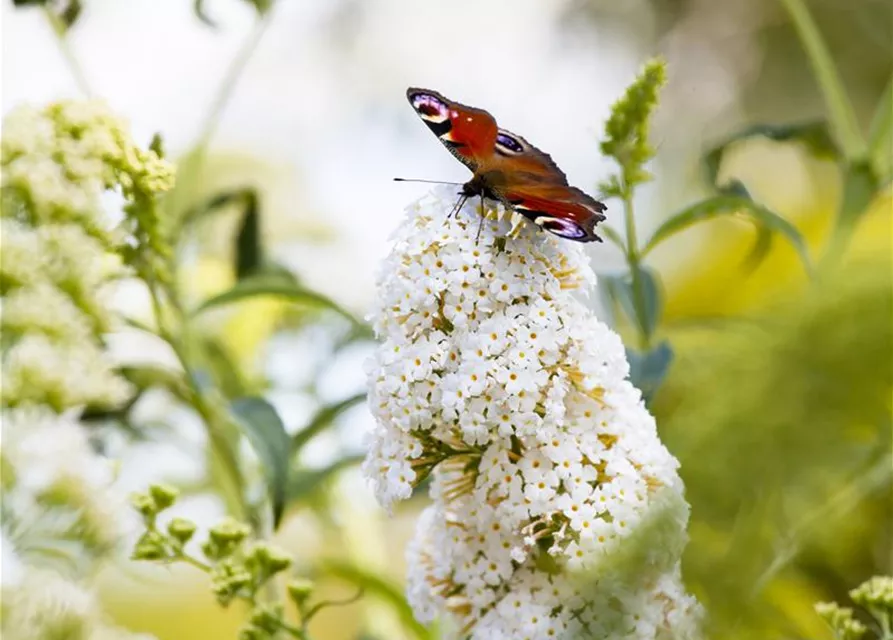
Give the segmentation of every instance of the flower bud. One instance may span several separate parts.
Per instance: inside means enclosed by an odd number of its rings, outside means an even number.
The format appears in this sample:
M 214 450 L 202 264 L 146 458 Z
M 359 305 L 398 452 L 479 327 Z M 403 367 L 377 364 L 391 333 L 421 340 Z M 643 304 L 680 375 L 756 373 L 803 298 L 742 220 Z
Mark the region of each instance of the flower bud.
M 136 544 L 131 556 L 132 560 L 159 560 L 167 558 L 168 554 L 164 537 L 156 531 L 147 531 L 141 537 Z
M 252 584 L 253 576 L 240 565 L 229 558 L 217 564 L 211 571 L 212 592 L 217 599 L 218 603 L 225 607 L 238 595 L 241 590 L 248 588 Z
M 169 534 L 182 545 L 187 543 L 192 537 L 196 529 L 196 525 L 193 522 L 183 518 L 174 518 L 168 525 L 167 529 Z
M 292 560 L 288 553 L 281 549 L 275 546 L 265 542 L 258 542 L 253 544 L 246 555 L 246 563 L 249 568 L 255 567 L 261 575 L 265 578 L 282 571 L 288 568 L 291 564 Z
M 283 609 L 281 604 L 269 604 L 256 607 L 250 614 L 249 624 L 271 635 L 275 634 L 280 629 L 283 616 Z
M 157 513 L 157 509 L 155 501 L 148 494 L 142 493 L 136 493 L 131 496 L 131 505 L 146 519 L 152 519 Z
M 314 587 L 313 582 L 307 579 L 301 578 L 294 578 L 288 582 L 287 589 L 289 596 L 299 609 L 302 607 L 312 594 Z
M 251 528 L 247 525 L 230 518 L 217 524 L 209 530 L 209 538 L 202 546 L 203 553 L 210 559 L 217 560 L 224 558 L 232 554 L 241 542 L 250 534 Z
M 250 534 L 251 530 L 249 526 L 233 519 L 227 519 L 212 527 L 209 531 L 209 536 L 211 540 L 220 544 L 231 543 L 237 544 L 241 542 Z
M 149 494 L 155 503 L 157 512 L 163 511 L 173 505 L 180 493 L 176 488 L 169 485 L 157 484 L 152 484 L 149 489 Z

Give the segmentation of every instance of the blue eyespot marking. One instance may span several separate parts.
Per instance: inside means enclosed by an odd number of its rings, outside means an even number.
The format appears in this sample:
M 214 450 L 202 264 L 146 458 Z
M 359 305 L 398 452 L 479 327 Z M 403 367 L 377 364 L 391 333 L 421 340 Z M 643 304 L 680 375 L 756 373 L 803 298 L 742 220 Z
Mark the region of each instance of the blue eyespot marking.
M 503 132 L 498 132 L 496 139 L 496 143 L 497 147 L 502 147 L 502 149 L 512 153 L 519 153 L 523 152 L 523 146 L 517 139 Z

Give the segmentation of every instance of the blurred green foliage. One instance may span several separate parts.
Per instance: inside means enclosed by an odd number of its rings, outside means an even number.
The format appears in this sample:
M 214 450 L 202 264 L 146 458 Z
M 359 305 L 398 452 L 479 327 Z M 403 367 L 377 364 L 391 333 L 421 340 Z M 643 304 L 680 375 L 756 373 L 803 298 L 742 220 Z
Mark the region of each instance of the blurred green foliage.
M 680 460 L 692 512 L 691 539 L 684 567 L 687 580 L 714 617 L 716 637 L 745 638 L 803 637 L 817 630 L 809 609 L 816 599 L 845 596 L 847 588 L 873 573 L 891 572 L 893 529 L 891 505 L 891 411 L 893 332 L 893 301 L 889 255 L 849 265 L 757 319 L 723 323 L 721 328 L 678 333 L 673 340 L 678 347 L 676 368 L 654 407 L 666 444 Z

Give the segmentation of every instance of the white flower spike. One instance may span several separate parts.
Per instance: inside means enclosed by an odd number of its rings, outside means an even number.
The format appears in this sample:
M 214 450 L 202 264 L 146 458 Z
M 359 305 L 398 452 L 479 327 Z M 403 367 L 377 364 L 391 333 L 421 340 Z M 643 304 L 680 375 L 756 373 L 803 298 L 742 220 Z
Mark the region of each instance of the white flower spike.
M 469 637 L 484 639 L 582 637 L 641 638 L 695 638 L 700 607 L 684 590 L 678 571 L 688 513 L 676 461 L 658 440 L 655 423 L 628 377 L 628 365 L 620 338 L 597 319 L 573 292 L 586 293 L 596 280 L 581 245 L 559 240 L 527 224 L 512 229 L 504 210 L 489 211 L 478 241 L 479 205 L 470 204 L 448 219 L 454 197 L 450 188 L 438 188 L 410 208 L 378 277 L 379 301 L 371 319 L 382 344 L 369 364 L 370 405 L 377 421 L 364 467 L 380 503 L 389 509 L 430 474 L 433 504 L 424 511 L 408 553 L 410 601 L 420 621 L 446 615 Z

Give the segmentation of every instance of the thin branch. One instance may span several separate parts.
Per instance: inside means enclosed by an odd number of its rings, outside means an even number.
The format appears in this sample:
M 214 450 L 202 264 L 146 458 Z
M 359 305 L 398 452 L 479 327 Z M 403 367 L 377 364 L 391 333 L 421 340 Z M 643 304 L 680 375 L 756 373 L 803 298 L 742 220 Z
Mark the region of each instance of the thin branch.
M 94 96 L 86 79 L 86 77 L 79 63 L 72 50 L 69 42 L 66 36 L 66 27 L 47 5 L 43 5 L 43 12 L 53 31 L 56 37 L 56 41 L 60 51 L 78 88 L 85 97 L 90 98 Z

